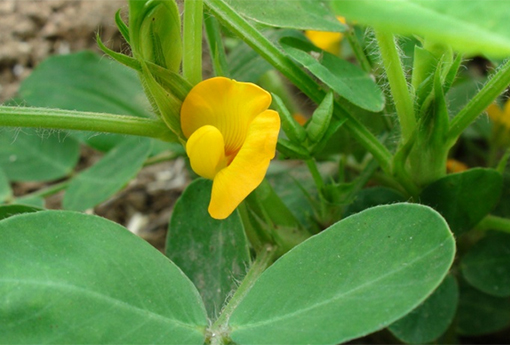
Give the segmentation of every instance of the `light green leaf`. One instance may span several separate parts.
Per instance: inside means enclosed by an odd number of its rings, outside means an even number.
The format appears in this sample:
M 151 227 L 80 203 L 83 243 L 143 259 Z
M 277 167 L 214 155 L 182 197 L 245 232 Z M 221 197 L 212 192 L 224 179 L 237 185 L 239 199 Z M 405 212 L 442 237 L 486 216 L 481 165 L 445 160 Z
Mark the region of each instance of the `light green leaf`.
M 96 54 L 88 51 L 84 51 L 76 54 L 54 56 L 42 62 L 22 84 L 19 91 L 21 97 L 31 106 L 54 108 L 146 117 L 151 117 L 150 108 L 136 73 L 128 68 L 106 58 L 102 58 Z M 78 133 L 74 132 L 73 136 L 78 138 L 95 148 L 105 151 L 110 149 L 124 140 L 125 136 L 110 134 L 103 134 L 86 132 Z
M 240 14 L 261 23 L 272 26 L 304 30 L 311 30 L 341 32 L 345 31 L 345 26 L 338 21 L 332 13 L 325 2 L 314 0 L 259 0 L 255 1 L 251 0 L 226 0 L 226 2 Z
M 142 167 L 151 150 L 151 142 L 148 138 L 130 137 L 122 142 L 123 143 L 109 151 L 100 161 L 88 169 L 82 172 L 72 179 L 64 197 L 63 204 L 64 208 L 77 211 L 83 211 L 96 205 L 106 200 L 121 189 L 124 186 L 135 176 Z
M 64 211 L 44 211 L 8 218 L 0 222 L 0 265 L 2 274 L 0 281 L 0 344 L 39 344 L 44 343 L 77 344 L 204 344 L 204 332 L 207 322 L 204 307 L 194 286 L 180 270 L 157 250 L 119 225 L 99 217 Z
M 79 145 L 77 141 L 69 137 L 66 133 L 62 132 L 52 133 L 51 131 L 28 129 L 24 129 L 21 131 L 4 131 L 0 132 L 0 165 L 10 181 L 47 181 L 57 179 L 65 176 L 71 173 L 79 158 Z
M 0 203 L 1 203 L 7 200 L 12 197 L 12 192 L 9 181 L 6 175 L 0 167 Z
M 510 234 L 500 233 L 487 236 L 470 249 L 461 262 L 462 273 L 465 278 L 471 285 L 488 294 L 500 297 L 510 297 Z
M 484 293 L 470 286 L 466 283 L 460 283 L 460 296 L 457 320 L 457 332 L 463 335 L 479 335 L 491 333 L 505 328 L 510 325 L 510 298 L 504 298 L 492 296 Z
M 229 323 L 232 330 L 231 337 L 236 343 L 249 344 L 283 343 L 288 344 L 336 344 L 364 335 L 382 328 L 405 315 L 427 298 L 442 281 L 452 263 L 455 250 L 453 237 L 445 222 L 438 213 L 427 207 L 415 204 L 397 204 L 373 208 L 345 219 L 299 245 L 283 256 L 263 273 L 231 316 Z
M 45 200 L 43 197 L 37 196 L 27 195 L 29 196 L 25 196 L 18 198 L 15 199 L 16 204 L 43 209 L 45 206 Z
M 437 339 L 447 330 L 455 315 L 459 297 L 458 287 L 455 278 L 450 274 L 426 301 L 421 305 L 403 318 L 392 324 L 389 329 L 395 336 L 406 343 L 417 344 L 429 343 Z
M 491 169 L 474 168 L 460 173 L 452 174 L 440 179 L 426 187 L 422 192 L 420 196 L 420 202 L 430 206 L 440 212 L 447 221 L 454 234 L 459 235 L 471 229 L 487 215 L 497 203 L 500 197 L 502 186 L 502 177 L 497 170 Z
M 473 55 L 486 54 L 495 57 L 510 57 L 510 23 L 507 19 L 507 15 L 510 11 L 510 3 L 506 1 L 491 0 L 479 1 L 408 0 L 359 0 L 355 1 L 343 0 L 332 0 L 331 5 L 337 15 L 345 16 L 349 20 L 398 34 L 411 35 L 419 35 L 438 43 L 451 45 L 456 50 Z
M 285 37 L 280 40 L 280 44 L 286 53 L 318 78 L 342 97 L 357 106 L 363 109 L 374 112 L 378 112 L 382 110 L 385 102 L 384 97 L 382 92 L 370 75 L 365 72 L 358 67 L 329 53 L 323 51 L 308 42 L 297 38 Z
M 241 280 L 250 264 L 250 257 L 248 244 L 241 219 L 237 211 L 224 220 L 216 220 L 210 217 L 207 210 L 211 195 L 212 181 L 203 179 L 198 179 L 189 185 L 176 204 L 173 213 L 169 226 L 165 251 L 167 256 L 180 267 L 193 282 L 198 289 L 203 299 L 210 318 L 215 319 L 223 306 L 228 296 L 237 286 L 236 282 Z

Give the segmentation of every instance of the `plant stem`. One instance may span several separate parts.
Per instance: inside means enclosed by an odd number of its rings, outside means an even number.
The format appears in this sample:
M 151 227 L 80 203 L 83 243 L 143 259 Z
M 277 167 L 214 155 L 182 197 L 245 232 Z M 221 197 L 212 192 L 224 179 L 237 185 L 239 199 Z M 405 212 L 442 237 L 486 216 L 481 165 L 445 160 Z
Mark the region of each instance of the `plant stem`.
M 477 226 L 477 228 L 481 230 L 495 230 L 510 233 L 510 219 L 505 218 L 492 215 L 487 215 Z
M 400 123 L 402 135 L 402 142 L 407 142 L 416 127 L 416 120 L 414 112 L 413 102 L 409 91 L 404 71 L 400 59 L 393 35 L 390 33 L 380 31 L 376 31 L 376 38 L 378 42 L 383 62 L 386 72 L 395 106 Z
M 306 162 L 307 166 L 311 174 L 316 185 L 317 189 L 319 193 L 320 194 L 324 186 L 324 182 L 321 176 L 316 163 L 314 159 L 312 159 L 314 158 L 306 160 Z
M 184 7 L 183 40 L 183 76 L 194 86 L 202 80 L 202 29 L 203 7 L 203 0 L 184 0 Z
M 344 33 L 347 38 L 350 45 L 361 67 L 365 72 L 370 73 L 372 72 L 372 67 L 359 41 L 353 28 L 349 26 L 346 32 Z
M 172 132 L 168 128 L 162 121 L 158 120 L 129 116 L 87 112 L 83 112 L 57 109 L 22 107 L 0 106 L 0 126 L 17 127 L 27 127 L 61 129 L 89 131 L 96 132 L 103 132 L 150 137 L 168 141 L 173 141 L 174 137 Z
M 313 101 L 318 104 L 322 101 L 326 93 L 318 83 L 284 54 L 264 36 L 222 0 L 204 0 L 204 2 L 213 15 L 228 29 L 235 34 L 277 69 Z M 337 102 L 335 102 L 334 114 L 339 118 L 346 118 L 349 120 L 344 125 L 350 132 L 379 162 L 382 168 L 386 173 L 391 174 L 391 167 L 392 155 L 363 124 L 358 121 Z
M 63 181 L 52 185 L 47 187 L 22 196 L 22 198 L 26 198 L 31 197 L 29 198 L 39 197 L 44 198 L 51 195 L 55 194 L 65 189 L 69 186 L 70 182 L 69 178 L 68 180 Z M 20 199 L 15 197 L 12 203 L 14 203 L 16 199 Z
M 246 296 L 260 276 L 273 261 L 278 248 L 275 246 L 269 245 L 265 245 L 258 254 L 255 260 L 252 264 L 248 272 L 240 285 L 221 313 L 218 319 L 212 324 L 210 331 L 210 335 L 212 339 L 211 343 L 225 343 L 220 341 L 226 337 L 223 336 L 228 334 L 228 322 L 231 315 Z M 214 341 L 215 338 L 220 339 L 219 341 Z
M 507 60 L 501 67 L 475 96 L 470 101 L 451 121 L 447 139 L 448 147 L 452 147 L 455 143 L 463 131 L 502 93 L 510 83 L 510 60 Z

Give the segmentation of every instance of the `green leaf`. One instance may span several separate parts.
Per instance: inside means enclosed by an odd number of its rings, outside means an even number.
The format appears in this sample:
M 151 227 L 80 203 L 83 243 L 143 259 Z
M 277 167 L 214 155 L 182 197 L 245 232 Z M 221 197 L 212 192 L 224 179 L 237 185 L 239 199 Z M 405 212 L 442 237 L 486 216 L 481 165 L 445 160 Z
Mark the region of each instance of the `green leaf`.
M 241 15 L 267 25 L 285 28 L 289 28 L 303 30 L 311 30 L 341 32 L 345 32 L 345 26 L 338 21 L 324 2 L 313 0 L 260 0 L 256 1 L 250 0 L 225 0 L 229 5 Z
M 374 206 L 394 203 L 407 201 L 407 199 L 401 194 L 393 189 L 388 188 L 378 186 L 380 187 L 374 187 L 361 190 L 355 195 L 355 200 L 347 208 L 345 212 L 344 217 L 357 213 Z
M 9 218 L 0 222 L 0 265 L 2 274 L 0 289 L 0 343 L 7 344 L 31 343 L 88 344 L 204 344 L 204 332 L 207 322 L 204 307 L 194 286 L 180 270 L 157 250 L 119 225 L 99 217 L 64 211 L 43 211 Z
M 510 173 L 506 172 L 503 175 L 503 185 L 501 195 L 499 202 L 494 209 L 493 214 L 503 217 L 510 218 Z
M 12 197 L 12 192 L 9 181 L 6 175 L 0 167 L 0 203 L 4 202 Z
M 134 137 L 130 137 L 121 144 L 111 150 L 96 164 L 82 172 L 72 179 L 64 197 L 63 204 L 64 208 L 77 211 L 83 211 L 96 205 L 106 200 L 121 189 L 124 186 L 135 176 L 142 167 L 151 150 L 151 141 L 144 138 Z
M 65 133 L 61 132 L 53 133 L 47 130 L 24 129 L 20 132 L 16 131 L 4 131 L 0 132 L 0 164 L 5 174 L 10 181 L 47 181 L 57 179 L 65 176 L 71 173 L 79 158 L 79 146 L 78 142 L 71 138 Z
M 510 297 L 510 234 L 498 233 L 484 238 L 473 247 L 469 251 L 463 258 L 461 262 L 462 273 L 465 278 L 471 285 L 488 294 L 500 297 Z
M 437 339 L 446 331 L 453 320 L 456 312 L 459 296 L 458 287 L 455 279 L 452 275 L 448 275 L 443 282 L 424 303 L 403 318 L 392 324 L 389 329 L 395 336 L 406 343 L 417 344 L 429 343 Z
M 18 214 L 36 212 L 41 210 L 40 208 L 24 205 L 6 205 L 4 206 L 0 206 L 0 220 L 2 220 Z
M 420 195 L 420 202 L 430 206 L 440 212 L 447 221 L 451 229 L 457 236 L 471 229 L 487 215 L 497 203 L 501 194 L 502 182 L 502 178 L 500 173 L 493 169 L 474 168 L 464 172 L 449 175 L 436 181 L 425 188 Z
M 456 50 L 473 55 L 486 54 L 495 57 L 508 57 L 510 53 L 510 23 L 505 15 L 510 12 L 510 3 L 496 0 L 476 1 L 409 0 L 383 1 L 360 0 L 356 1 L 337 1 L 331 1 L 332 7 L 338 15 L 344 16 L 353 21 L 397 34 L 412 35 L 419 35 L 434 42 L 451 45 Z
M 198 289 L 204 301 L 209 317 L 214 320 L 222 308 L 229 294 L 237 288 L 237 281 L 241 280 L 250 264 L 250 257 L 248 244 L 241 219 L 237 211 L 224 220 L 216 220 L 210 217 L 207 210 L 211 196 L 212 180 L 198 179 L 189 185 L 176 204 L 173 212 L 168 231 L 165 253 L 193 282 Z
M 439 214 L 427 207 L 415 204 L 397 204 L 389 206 L 380 206 L 346 218 L 289 251 L 263 273 L 230 317 L 229 325 L 232 330 L 231 337 L 236 343 L 251 344 L 283 343 L 288 344 L 335 344 L 364 335 L 382 328 L 406 314 L 422 302 L 442 281 L 452 263 L 455 251 L 454 240 L 446 224 Z
M 342 97 L 360 108 L 374 112 L 378 112 L 382 110 L 385 102 L 383 94 L 381 90 L 374 81 L 371 76 L 356 66 L 331 54 L 321 50 L 310 43 L 297 38 L 289 37 L 285 37 L 280 40 L 280 44 L 286 53 L 318 78 Z
M 116 12 L 115 17 L 115 22 L 119 30 L 119 31 L 128 44 L 130 43 L 129 30 L 128 26 L 126 25 L 121 17 L 121 9 L 120 9 Z
M 37 208 L 42 210 L 45 206 L 45 199 L 42 197 L 38 196 L 34 196 L 28 195 L 29 196 L 25 196 L 18 198 L 16 198 L 15 201 L 18 204 Z
M 299 124 L 293 117 L 281 98 L 276 94 L 272 93 L 273 103 L 280 116 L 281 122 L 281 126 L 284 132 L 293 144 L 298 145 L 302 144 L 306 139 L 307 135 L 304 127 Z
M 504 298 L 492 296 L 484 293 L 470 286 L 466 283 L 460 283 L 460 297 L 457 318 L 457 332 L 463 335 L 479 335 L 491 333 L 506 328 L 510 323 L 510 298 Z
M 136 116 L 143 117 L 151 117 L 149 111 L 150 107 L 144 94 L 139 80 L 135 72 L 113 61 L 103 58 L 92 52 L 85 51 L 75 54 L 54 56 L 42 62 L 22 84 L 20 88 L 20 97 L 31 106 L 54 108 Z M 100 135 L 88 132 L 76 133 L 72 135 L 78 138 L 95 148 L 107 151 L 127 138 L 121 135 Z

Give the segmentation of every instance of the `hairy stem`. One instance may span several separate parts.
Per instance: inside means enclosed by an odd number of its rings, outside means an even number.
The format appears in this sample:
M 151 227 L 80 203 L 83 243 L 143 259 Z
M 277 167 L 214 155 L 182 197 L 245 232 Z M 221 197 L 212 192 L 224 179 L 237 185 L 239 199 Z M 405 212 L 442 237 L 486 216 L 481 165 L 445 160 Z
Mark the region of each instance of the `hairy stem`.
M 502 93 L 510 83 L 510 60 L 507 60 L 484 86 L 476 96 L 472 98 L 468 104 L 454 117 L 450 124 L 450 128 L 448 134 L 448 140 L 447 142 L 449 147 L 453 146 L 463 131 Z
M 55 109 L 42 108 L 22 107 L 0 106 L 0 126 L 45 128 L 102 132 L 121 134 L 142 136 L 160 139 L 167 141 L 172 141 L 174 137 L 172 133 L 162 121 L 158 120 L 129 116 Z
M 402 137 L 402 142 L 407 142 L 416 127 L 416 120 L 414 112 L 413 102 L 409 91 L 404 71 L 400 59 L 396 45 L 394 36 L 390 33 L 376 31 L 376 38 L 378 42 L 383 62 L 386 72 L 395 106 L 401 127 Z
M 183 76 L 194 86 L 202 80 L 202 29 L 203 7 L 203 0 L 185 0 L 184 5 L 183 43 Z
M 260 251 L 241 284 L 222 311 L 220 316 L 213 324 L 209 332 L 210 339 L 212 344 L 217 343 L 217 344 L 228 343 L 227 341 L 229 332 L 228 325 L 229 318 L 242 301 L 246 296 L 260 276 L 273 261 L 277 250 L 277 246 L 265 245 Z

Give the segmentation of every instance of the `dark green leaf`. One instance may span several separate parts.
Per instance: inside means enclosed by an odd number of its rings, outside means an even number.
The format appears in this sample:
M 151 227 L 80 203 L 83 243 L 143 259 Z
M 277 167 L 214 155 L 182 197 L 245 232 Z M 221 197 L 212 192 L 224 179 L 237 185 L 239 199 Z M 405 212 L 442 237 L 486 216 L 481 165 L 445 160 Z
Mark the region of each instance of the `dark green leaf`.
M 403 318 L 392 324 L 389 328 L 392 333 L 398 338 L 406 343 L 417 344 L 429 343 L 437 339 L 447 330 L 455 315 L 459 297 L 458 287 L 455 278 L 450 274 L 426 301 Z
M 374 112 L 378 112 L 382 110 L 385 102 L 383 94 L 381 90 L 374 81 L 371 76 L 356 66 L 329 53 L 322 51 L 310 43 L 297 38 L 285 37 L 280 42 L 282 47 L 287 54 L 299 63 L 342 97 L 360 108 Z
M 436 181 L 425 188 L 420 196 L 420 202 L 430 206 L 440 212 L 447 221 L 451 229 L 457 236 L 471 229 L 487 215 L 497 203 L 501 194 L 502 182 L 501 174 L 493 169 L 474 168 L 464 172 L 449 175 Z
M 272 26 L 304 30 L 307 29 L 312 30 L 341 32 L 345 31 L 345 26 L 338 21 L 324 2 L 313 0 L 260 0 L 256 1 L 250 0 L 227 0 L 226 2 L 236 10 L 240 14 L 261 23 Z
M 463 335 L 480 335 L 494 332 L 502 329 L 510 325 L 510 298 L 504 298 L 488 295 L 470 286 L 466 283 L 460 283 L 460 296 L 457 319 L 457 332 Z
M 207 210 L 211 195 L 212 181 L 203 179 L 199 179 L 189 185 L 175 206 L 168 230 L 165 254 L 175 262 L 192 281 L 198 289 L 203 299 L 210 318 L 215 319 L 223 306 L 228 296 L 237 286 L 236 282 L 241 280 L 250 264 L 250 257 L 248 245 L 242 222 L 237 211 L 224 220 L 216 220 L 210 217 Z
M 64 208 L 72 210 L 81 211 L 91 208 L 106 200 L 121 189 L 124 186 L 135 176 L 142 167 L 151 150 L 151 142 L 148 138 L 130 137 L 121 144 L 111 150 L 97 163 L 88 169 L 82 172 L 72 179 L 64 197 L 63 204 Z
M 453 237 L 441 216 L 428 207 L 414 204 L 398 204 L 389 206 L 379 206 L 345 219 L 299 245 L 283 256 L 263 273 L 230 317 L 231 336 L 235 342 L 245 344 L 335 344 L 364 335 L 382 328 L 406 314 L 428 297 L 444 278 L 453 260 L 455 250 Z
M 497 57 L 508 57 L 510 53 L 510 24 L 505 14 L 510 12 L 510 3 L 496 0 L 476 1 L 409 0 L 387 1 L 389 0 L 377 1 L 368 0 L 346 1 L 337 0 L 332 2 L 332 7 L 338 15 L 344 16 L 351 20 L 383 30 L 399 34 L 412 35 L 419 35 L 438 43 L 451 45 L 456 50 L 474 55 L 485 54 Z
M 0 220 L 2 220 L 18 214 L 36 212 L 41 210 L 40 208 L 32 207 L 33 206 L 19 205 L 6 205 L 4 206 L 0 206 Z
M 473 247 L 469 251 L 463 258 L 461 262 L 462 272 L 464 277 L 471 285 L 488 294 L 501 297 L 510 297 L 510 234 L 498 233 L 499 234 L 490 235 L 479 242 Z
M 45 181 L 57 179 L 65 176 L 71 173 L 79 158 L 79 143 L 63 132 L 52 133 L 48 130 L 23 129 L 21 132 L 15 131 L 4 131 L 0 132 L 0 165 L 10 181 Z
M 8 218 L 0 222 L 0 264 L 2 275 L 0 292 L 0 344 L 39 344 L 44 343 L 75 344 L 203 344 L 207 322 L 204 307 L 194 286 L 180 270 L 157 250 L 119 225 L 98 217 L 65 211 L 44 211 Z
M 54 56 L 42 62 L 22 84 L 20 88 L 20 97 L 32 106 L 107 113 L 145 117 L 150 117 L 149 106 L 136 73 L 117 63 L 108 59 L 102 58 L 91 52 L 86 51 L 74 54 Z M 119 135 L 97 135 L 97 133 L 82 133 L 76 136 L 99 150 L 108 150 L 122 141 L 127 137 Z
M 364 189 L 358 192 L 355 196 L 354 202 L 349 205 L 346 210 L 344 216 L 346 217 L 353 214 L 378 205 L 390 204 L 399 202 L 403 202 L 407 200 L 403 195 L 396 191 L 392 189 L 385 187 L 371 187 L 373 188 Z

